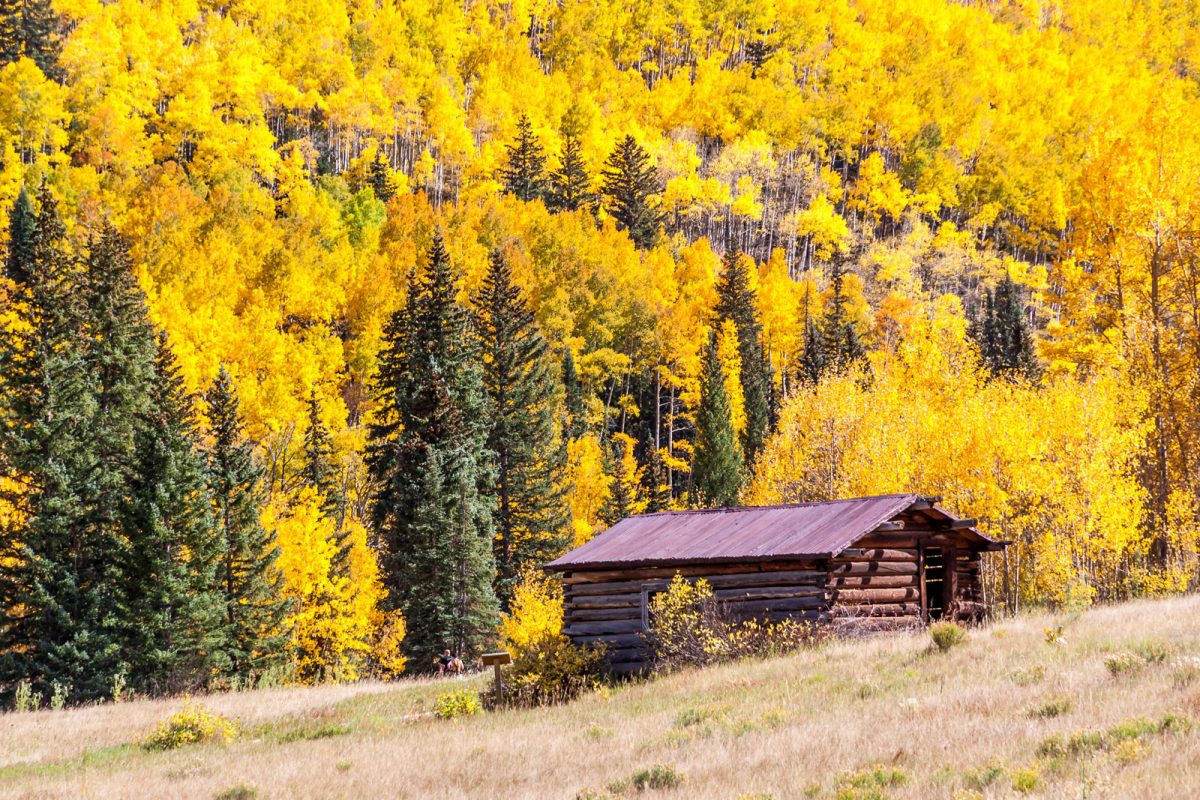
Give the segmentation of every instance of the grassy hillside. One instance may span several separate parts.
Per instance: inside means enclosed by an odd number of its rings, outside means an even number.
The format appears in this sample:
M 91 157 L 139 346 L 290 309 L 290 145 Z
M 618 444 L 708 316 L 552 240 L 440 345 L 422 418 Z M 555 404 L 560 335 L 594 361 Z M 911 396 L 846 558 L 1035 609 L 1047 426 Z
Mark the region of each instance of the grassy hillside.
M 242 737 L 229 747 L 197 746 L 164 753 L 147 753 L 134 743 L 182 701 L 143 702 L 0 716 L 0 795 L 7 797 L 416 797 L 591 798 L 637 794 L 637 783 L 679 784 L 644 790 L 650 796 L 737 798 L 1121 797 L 1140 798 L 1200 796 L 1200 691 L 1200 597 L 1097 608 L 1078 615 L 1030 616 L 973 632 L 966 643 L 945 653 L 932 651 L 926 634 L 841 643 L 771 661 L 689 672 L 591 697 L 568 706 L 441 721 L 427 713 L 439 691 L 481 684 L 481 679 L 276 690 L 213 697 L 206 704 L 241 721 Z M 1047 643 L 1044 628 L 1063 626 L 1058 643 Z M 1105 662 L 1127 666 L 1118 675 Z

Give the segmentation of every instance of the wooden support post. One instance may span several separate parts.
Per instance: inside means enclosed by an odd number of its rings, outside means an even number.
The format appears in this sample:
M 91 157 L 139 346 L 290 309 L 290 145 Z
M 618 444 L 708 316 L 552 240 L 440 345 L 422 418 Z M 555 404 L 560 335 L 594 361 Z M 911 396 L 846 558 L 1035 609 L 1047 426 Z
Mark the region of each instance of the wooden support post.
M 511 663 L 511 654 L 506 651 L 498 651 L 491 653 L 487 653 L 482 656 L 482 661 L 485 666 L 492 665 L 494 670 L 495 697 L 498 704 L 502 702 L 503 698 L 502 665 Z
M 956 545 L 950 545 L 945 550 L 944 609 L 944 617 L 954 622 L 956 614 L 958 579 L 957 563 L 958 557 L 958 549 Z
M 920 609 L 921 620 L 926 624 L 929 624 L 927 589 L 926 584 L 925 553 L 925 546 L 923 542 L 918 542 L 918 570 Z

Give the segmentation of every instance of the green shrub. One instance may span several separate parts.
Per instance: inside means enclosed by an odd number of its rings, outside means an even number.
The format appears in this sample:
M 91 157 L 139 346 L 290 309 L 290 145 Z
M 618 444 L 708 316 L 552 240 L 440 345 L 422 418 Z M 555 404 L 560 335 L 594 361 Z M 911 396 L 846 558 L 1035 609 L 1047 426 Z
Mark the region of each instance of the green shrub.
M 1178 688 L 1184 688 L 1196 682 L 1200 677 L 1200 657 L 1191 656 L 1178 659 L 1174 662 L 1172 676 L 1174 685 Z
M 1041 785 L 1041 779 L 1038 770 L 1034 767 L 1024 767 L 1016 769 L 1012 772 L 1011 779 L 1012 788 L 1019 793 L 1028 793 L 1036 790 Z
M 631 777 L 629 782 L 631 787 L 636 791 L 671 789 L 676 788 L 682 784 L 684 778 L 670 766 L 662 765 L 655 765 L 649 768 L 640 770 Z
M 966 630 L 952 621 L 940 621 L 930 625 L 929 632 L 933 643 L 939 651 L 945 652 L 964 642 L 966 638 Z
M 603 685 L 604 649 L 602 645 L 575 646 L 566 636 L 555 635 L 545 637 L 523 648 L 516 649 L 511 664 L 503 668 L 504 698 L 495 698 L 494 689 L 489 688 L 483 698 L 486 707 L 493 708 L 501 705 L 513 707 L 535 707 L 570 701 Z
M 481 713 L 483 709 L 477 692 L 468 690 L 441 693 L 434 703 L 433 714 L 440 719 L 452 719 Z
M 1063 696 L 1051 699 L 1027 711 L 1026 715 L 1031 718 L 1052 719 L 1063 715 L 1070 712 L 1073 707 L 1073 702 L 1071 698 Z
M 1110 674 L 1116 677 L 1133 674 L 1145 667 L 1146 661 L 1139 655 L 1129 650 L 1121 650 L 1107 656 L 1104 660 L 1105 665 Z
M 39 692 L 34 692 L 30 681 L 23 679 L 17 683 L 14 693 L 14 708 L 18 713 L 22 713 L 39 710 L 42 703 L 42 694 Z
M 143 741 L 142 745 L 146 750 L 159 751 L 171 750 L 182 746 L 199 743 L 212 742 L 227 744 L 233 741 L 237 735 L 237 725 L 221 715 L 206 708 L 188 701 L 184 707 L 166 719 Z
M 53 710 L 60 710 L 64 708 L 66 700 L 70 693 L 72 685 L 69 681 L 64 683 L 56 680 L 52 684 L 52 693 L 50 701 L 50 708 Z
M 1111 750 L 1123 742 L 1138 741 L 1153 735 L 1163 735 L 1189 730 L 1192 724 L 1190 719 L 1173 714 L 1166 714 L 1157 721 L 1141 718 L 1123 721 L 1105 731 L 1085 730 L 1077 731 L 1066 737 L 1058 733 L 1042 741 L 1037 751 L 1039 756 L 1051 758 L 1086 755 L 1099 750 Z
M 994 783 L 1004 775 L 1004 768 L 999 763 L 994 762 L 975 770 L 970 770 L 964 774 L 964 782 L 969 789 L 981 791 Z
M 1153 639 L 1148 639 L 1137 643 L 1133 648 L 1133 652 L 1147 664 L 1162 664 L 1171 656 L 1171 646 L 1161 640 Z
M 242 784 L 237 786 L 226 789 L 218 793 L 214 796 L 214 800 L 256 800 L 258 793 L 256 788 Z

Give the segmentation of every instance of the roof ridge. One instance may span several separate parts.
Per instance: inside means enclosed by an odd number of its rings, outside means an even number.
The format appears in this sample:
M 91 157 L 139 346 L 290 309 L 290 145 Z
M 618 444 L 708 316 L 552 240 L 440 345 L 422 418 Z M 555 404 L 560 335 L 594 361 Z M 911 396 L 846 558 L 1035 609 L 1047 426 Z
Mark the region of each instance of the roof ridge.
M 626 519 L 644 518 L 676 515 L 678 516 L 770 510 L 780 510 L 812 507 L 870 500 L 908 497 L 919 498 L 920 495 L 913 493 L 889 493 L 891 494 L 868 495 L 855 497 L 839 498 L 834 500 L 814 501 L 799 503 L 786 503 L 765 505 L 726 507 L 702 509 L 682 509 L 653 512 L 632 515 Z

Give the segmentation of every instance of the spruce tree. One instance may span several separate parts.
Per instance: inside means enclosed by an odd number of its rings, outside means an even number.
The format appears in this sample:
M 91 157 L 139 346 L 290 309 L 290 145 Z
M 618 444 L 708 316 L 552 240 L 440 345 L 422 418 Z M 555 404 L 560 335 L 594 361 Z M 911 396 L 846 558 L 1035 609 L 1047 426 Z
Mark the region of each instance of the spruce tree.
M 820 326 L 811 318 L 805 325 L 805 330 L 803 350 L 798 365 L 798 378 L 802 383 L 817 384 L 828 367 L 826 347 Z
M 715 337 L 710 337 L 702 362 L 700 403 L 696 413 L 696 434 L 691 483 L 693 494 L 692 504 L 699 507 L 727 507 L 736 505 L 741 482 L 742 456 L 733 428 L 730 403 L 725 386 L 725 378 L 719 358 Z
M 372 520 L 384 544 L 383 572 L 391 603 L 403 610 L 409 627 L 404 646 L 414 670 L 430 671 L 440 650 L 448 646 L 466 654 L 477 652 L 491 639 L 498 611 L 492 585 L 495 568 L 491 547 L 495 476 L 487 440 L 487 409 L 476 342 L 467 310 L 457 302 L 455 280 L 440 233 L 430 247 L 427 270 L 410 278 L 407 306 L 394 313 L 387 326 L 374 391 L 379 410 L 370 430 L 367 459 L 376 490 L 372 500 Z
M 164 332 L 157 335 L 153 382 L 149 394 L 150 406 L 137 431 L 139 459 L 131 488 L 130 547 L 122 561 L 121 598 L 124 649 L 130 664 L 130 682 L 135 689 L 151 692 L 177 692 L 204 688 L 213 670 L 222 665 L 214 657 L 220 650 L 224 607 L 217 574 L 221 553 L 205 479 L 205 464 L 198 447 L 198 430 L 192 397 L 185 390 L 182 375 Z
M 824 368 L 843 368 L 865 357 L 866 352 L 857 328 L 849 317 L 844 287 L 844 278 L 845 272 L 840 262 L 835 262 L 831 279 L 832 294 L 826 306 L 822 320 L 821 337 L 824 350 Z
M 648 462 L 645 476 L 648 485 L 646 494 L 647 500 L 646 512 L 658 512 L 668 510 L 671 504 L 671 489 L 668 483 L 668 473 L 660 451 L 652 448 Z
M 544 173 L 546 157 L 543 149 L 526 114 L 522 113 L 517 123 L 517 138 L 513 143 L 506 146 L 506 161 L 500 172 L 505 192 L 515 195 L 518 199 L 527 202 L 541 198 L 545 192 L 545 177 Z
M 304 460 L 300 476 L 304 484 L 316 490 L 324 499 L 326 511 L 336 507 L 337 487 L 337 469 L 335 463 L 332 437 L 322 418 L 322 406 L 314 388 L 308 400 L 308 423 L 304 436 Z
M 607 160 L 602 175 L 602 192 L 606 199 L 606 208 L 615 220 L 619 228 L 627 231 L 631 239 L 639 248 L 646 249 L 652 246 L 659 233 L 663 217 L 653 197 L 661 192 L 655 168 L 650 163 L 649 155 L 630 134 L 625 136 Z
M 558 557 L 569 545 L 569 514 L 562 486 L 563 454 L 554 426 L 556 388 L 548 364 L 548 347 L 504 257 L 498 252 L 492 252 L 480 292 L 474 297 L 476 326 L 483 363 L 483 386 L 490 402 L 487 446 L 495 455 L 496 474 L 495 549 L 497 595 L 505 607 L 523 571 Z
M 565 350 L 562 362 L 562 378 L 564 386 L 564 406 L 565 416 L 563 428 L 565 437 L 569 439 L 575 439 L 582 435 L 585 429 L 585 416 L 582 389 L 571 349 L 568 346 Z
M 761 329 L 754 290 L 750 286 L 747 268 L 739 252 L 729 251 L 723 260 L 723 269 L 717 283 L 717 305 L 718 325 L 726 320 L 732 321 L 736 327 L 739 353 L 741 360 L 741 379 L 745 402 L 746 426 L 742 436 L 741 446 L 746 462 L 752 464 L 769 435 L 772 423 L 771 371 L 764 352 Z
M 18 286 L 28 286 L 32 278 L 30 271 L 33 266 L 33 251 L 37 230 L 37 215 L 26 189 L 23 185 L 10 214 L 10 232 L 8 248 L 5 263 L 5 275 Z
M 551 211 L 557 212 L 584 209 L 595 211 L 597 200 L 590 187 L 590 179 L 582 154 L 582 147 L 579 137 L 572 133 L 566 133 L 558 167 L 549 174 L 546 204 Z
M 224 674 L 237 680 L 253 679 L 274 665 L 283 652 L 285 637 L 280 629 L 288 605 L 280 599 L 281 577 L 276 564 L 278 549 L 271 536 L 259 523 L 262 469 L 254 460 L 252 443 L 245 437 L 239 399 L 230 374 L 223 366 L 206 394 L 210 442 L 207 449 L 207 484 L 212 501 L 219 545 L 218 581 L 221 591 L 222 615 L 220 649 L 216 655 Z
M 386 204 L 394 197 L 397 191 L 396 181 L 392 173 L 390 163 L 383 157 L 383 148 L 379 147 L 376 151 L 375 157 L 370 165 L 367 181 L 377 199 Z
M 1027 319 L 1019 288 L 1007 273 L 995 290 L 985 292 L 981 317 L 972 321 L 970 331 L 979 349 L 980 359 L 994 377 L 1017 377 L 1034 380 L 1040 375 L 1040 369 L 1034 351 L 1032 331 Z
M 24 57 L 30 58 L 47 77 L 59 78 L 58 58 L 61 50 L 60 35 L 61 21 L 53 9 L 51 0 L 0 0 L 0 67 Z

